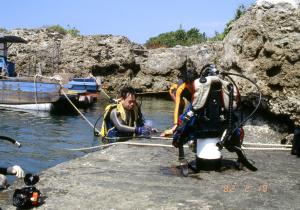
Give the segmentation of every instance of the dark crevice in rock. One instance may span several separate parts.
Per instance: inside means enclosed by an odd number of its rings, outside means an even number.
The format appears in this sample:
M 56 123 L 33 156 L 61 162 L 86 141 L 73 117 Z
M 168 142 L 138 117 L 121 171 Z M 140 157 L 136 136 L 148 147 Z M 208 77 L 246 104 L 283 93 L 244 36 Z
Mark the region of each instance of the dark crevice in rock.
M 242 73 L 243 72 L 242 68 L 239 67 L 236 62 L 233 62 L 231 68 L 240 73 Z
M 267 76 L 272 77 L 273 77 L 280 73 L 281 71 L 281 66 L 274 66 L 269 69 L 267 70 L 266 71 Z
M 111 75 L 116 74 L 117 70 L 118 70 L 118 66 L 116 65 L 112 65 L 103 67 L 97 66 L 93 66 L 91 69 L 92 74 L 95 76 L 107 76 Z
M 290 119 L 288 115 L 285 115 L 281 114 L 277 115 L 262 107 L 259 108 L 259 109 L 253 116 L 250 120 L 250 122 L 252 118 L 255 119 L 260 119 L 264 121 L 275 130 L 282 133 L 293 133 L 294 129 L 294 124 L 292 120 Z M 254 108 L 247 103 L 242 103 L 243 117 L 247 117 L 252 111 Z M 280 130 L 277 129 L 280 128 Z
M 179 76 L 178 74 L 179 79 L 184 79 L 186 76 L 186 69 L 187 59 L 183 64 L 178 70 L 179 70 Z M 167 73 L 166 72 L 165 76 L 170 75 L 171 75 L 171 72 Z
M 291 65 L 295 65 L 300 59 L 300 56 L 296 56 L 296 58 L 289 55 L 286 55 L 286 59 Z
M 149 53 L 147 49 L 131 49 L 131 52 L 138 56 L 141 56 L 147 58 L 148 57 L 148 53 Z
M 282 132 L 293 133 L 294 131 L 294 124 L 292 120 L 290 119 L 288 115 L 281 114 L 275 115 L 277 114 L 272 113 L 268 110 L 261 110 L 256 114 L 262 117 L 263 119 L 267 120 L 268 124 L 268 125 L 272 126 L 273 125 L 277 125 L 281 130 L 278 132 Z
M 258 57 L 263 49 L 264 48 L 258 48 L 256 51 L 254 57 L 253 55 L 253 60 L 258 58 Z
M 266 50 L 265 48 L 263 51 L 263 55 L 267 58 L 271 58 L 271 57 L 274 52 Z
M 138 65 L 134 63 L 129 63 L 131 64 L 123 64 L 123 67 L 126 69 L 131 69 L 133 72 L 133 76 L 136 76 L 140 70 L 141 70 L 140 65 Z
M 262 37 L 263 43 L 266 43 L 268 41 L 267 37 L 263 36 Z
M 268 87 L 270 87 L 272 91 L 282 91 L 283 90 L 283 86 L 282 86 L 279 84 L 268 84 Z

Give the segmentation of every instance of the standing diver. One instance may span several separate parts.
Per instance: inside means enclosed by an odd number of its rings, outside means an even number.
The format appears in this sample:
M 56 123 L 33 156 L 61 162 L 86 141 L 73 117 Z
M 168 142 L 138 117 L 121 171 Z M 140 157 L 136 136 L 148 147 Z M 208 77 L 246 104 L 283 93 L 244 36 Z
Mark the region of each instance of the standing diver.
M 199 79 L 195 80 L 193 83 L 194 94 L 193 92 L 193 99 L 189 109 L 182 116 L 183 120 L 181 124 L 177 127 L 173 137 L 173 146 L 179 148 L 179 160 L 184 160 L 184 154 L 183 145 L 188 142 L 196 154 L 196 168 L 192 167 L 192 169 L 196 171 L 203 170 L 215 170 L 220 168 L 222 155 L 220 151 L 223 147 L 227 148 L 230 152 L 236 152 L 238 158 L 239 168 L 241 163 L 242 164 L 252 171 L 257 170 L 247 159 L 241 147 L 244 134 L 242 126 L 245 121 L 243 123 L 239 123 L 239 119 L 236 112 L 240 105 L 240 95 L 237 86 L 227 74 L 231 82 L 225 80 L 219 76 L 219 72 L 214 64 L 208 64 L 202 68 Z M 187 173 L 183 172 L 184 176 Z
M 104 113 L 102 126 L 100 134 L 104 138 L 133 137 L 134 135 L 141 136 L 148 136 L 155 130 L 148 126 L 144 126 L 144 119 L 139 106 L 136 101 L 136 94 L 134 88 L 130 87 L 123 87 L 120 92 L 121 98 L 115 103 L 108 105 L 105 109 Z

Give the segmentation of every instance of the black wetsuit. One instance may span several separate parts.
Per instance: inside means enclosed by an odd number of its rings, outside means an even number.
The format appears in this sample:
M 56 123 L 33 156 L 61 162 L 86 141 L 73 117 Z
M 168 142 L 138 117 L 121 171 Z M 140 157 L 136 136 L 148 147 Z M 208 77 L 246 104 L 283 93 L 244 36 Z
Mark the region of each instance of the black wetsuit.
M 134 112 L 132 111 L 125 111 L 127 117 L 127 122 L 124 122 L 121 118 L 121 116 L 119 112 L 118 113 L 116 108 L 115 108 L 111 111 L 110 115 L 110 119 L 113 123 L 115 128 L 120 132 L 125 133 L 132 133 L 132 135 L 135 131 L 135 128 L 133 122 L 135 122 L 132 120 L 129 120 L 134 118 Z M 131 125 L 130 122 L 130 121 L 133 123 Z

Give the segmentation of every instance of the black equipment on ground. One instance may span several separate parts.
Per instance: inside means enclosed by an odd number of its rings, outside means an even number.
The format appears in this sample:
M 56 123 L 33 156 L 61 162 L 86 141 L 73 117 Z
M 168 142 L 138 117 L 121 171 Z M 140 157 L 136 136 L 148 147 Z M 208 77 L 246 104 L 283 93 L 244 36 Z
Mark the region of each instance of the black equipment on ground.
M 35 185 L 39 180 L 39 176 L 37 175 L 30 174 L 26 174 L 25 178 L 24 176 L 24 181 L 27 186 L 21 189 L 16 189 L 13 195 L 13 205 L 19 208 L 26 209 L 33 208 L 31 207 L 36 207 L 42 204 L 43 203 L 40 191 L 35 187 L 32 185 Z
M 300 126 L 299 128 L 295 128 L 293 141 L 291 153 L 293 155 L 297 155 L 297 157 L 300 157 Z

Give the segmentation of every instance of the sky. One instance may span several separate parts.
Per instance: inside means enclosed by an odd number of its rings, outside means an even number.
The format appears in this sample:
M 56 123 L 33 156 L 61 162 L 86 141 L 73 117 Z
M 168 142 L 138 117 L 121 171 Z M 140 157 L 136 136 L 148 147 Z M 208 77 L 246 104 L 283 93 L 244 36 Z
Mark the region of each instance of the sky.
M 2 3 L 6 9 L 1 9 L 0 28 L 5 28 L 9 30 L 19 28 L 40 28 L 45 26 L 60 25 L 66 28 L 71 28 L 75 27 L 83 35 L 109 34 L 126 36 L 132 41 L 143 45 L 150 37 L 154 37 L 162 33 L 174 31 L 180 28 L 188 30 L 194 27 L 198 28 L 201 32 L 205 32 L 209 37 L 214 35 L 215 31 L 222 32 L 227 22 L 234 18 L 235 11 L 241 4 L 248 6 L 256 2 L 253 0 L 104 0 L 23 0 L 10 0 Z

